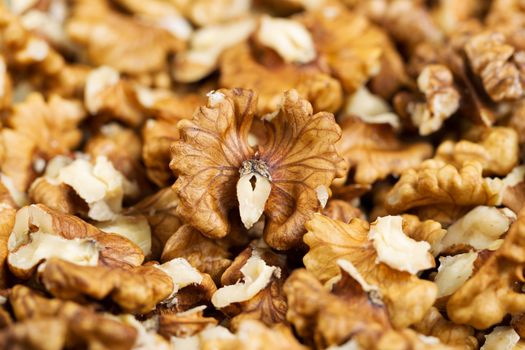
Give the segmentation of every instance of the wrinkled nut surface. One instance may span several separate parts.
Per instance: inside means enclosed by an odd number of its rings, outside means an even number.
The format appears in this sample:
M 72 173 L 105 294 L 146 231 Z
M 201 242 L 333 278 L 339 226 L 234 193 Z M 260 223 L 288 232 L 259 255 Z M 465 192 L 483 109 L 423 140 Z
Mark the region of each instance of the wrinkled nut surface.
M 304 237 L 304 241 L 310 248 L 309 252 L 304 256 L 303 261 L 307 269 L 323 282 L 325 282 L 339 274 L 338 267 L 334 259 L 345 259 L 350 261 L 362 275 L 366 282 L 372 285 L 377 285 L 382 294 L 383 300 L 388 309 L 391 321 L 396 327 L 404 327 L 420 320 L 432 305 L 436 297 L 437 289 L 434 283 L 420 279 L 413 274 L 395 269 L 383 263 L 376 263 L 378 255 L 372 241 L 369 240 L 370 225 L 366 222 L 357 218 L 351 220 L 349 224 L 333 220 L 316 213 L 313 219 L 306 223 L 307 233 Z
M 417 242 L 409 237 L 403 232 L 402 225 L 402 217 L 398 216 L 378 217 L 370 226 L 369 238 L 372 242 L 377 254 L 376 262 L 384 263 L 395 269 L 402 271 L 406 271 L 414 275 L 420 271 L 434 267 L 435 263 L 433 257 L 429 252 L 431 247 L 429 243 L 424 241 Z
M 525 350 L 525 164 L 525 3 L 520 0 L 464 1 L 364 0 L 11 0 L 0 8 L 0 348 L 22 350 L 105 349 L 126 350 L 289 350 Z
M 450 117 L 459 107 L 460 94 L 453 85 L 453 75 L 447 67 L 439 65 L 430 65 L 425 67 L 418 77 L 417 84 L 420 91 L 424 94 L 426 102 L 413 104 L 408 106 L 412 118 L 412 122 L 418 127 L 420 135 L 428 135 L 440 129 L 444 121 Z
M 315 47 L 310 34 L 303 25 L 298 22 L 292 20 L 272 18 L 268 16 L 265 16 L 261 19 L 259 27 L 256 33 L 256 38 L 264 45 L 273 49 L 287 62 L 304 64 L 313 60 L 316 55 Z
M 144 256 L 140 248 L 129 240 L 117 235 L 104 233 L 95 227 L 74 216 L 57 212 L 42 205 L 31 205 L 22 208 L 17 212 L 14 224 L 7 243 L 8 253 L 8 265 L 11 271 L 20 278 L 29 278 L 35 269 L 41 262 L 54 257 L 63 259 L 79 265 L 90 266 L 103 265 L 107 266 L 120 265 L 139 265 L 143 262 Z
M 298 244 L 303 232 L 302 225 L 320 206 L 315 189 L 321 185 L 328 186 L 335 177 L 340 176 L 345 168 L 344 160 L 338 156 L 333 144 L 340 136 L 340 130 L 330 113 L 313 114 L 311 105 L 293 90 L 285 93 L 281 109 L 265 126 L 267 140 L 265 145 L 250 146 L 248 138 L 257 103 L 257 96 L 250 90 L 235 89 L 218 91 L 209 95 L 208 106 L 200 108 L 192 120 L 184 120 L 179 123 L 181 139 L 173 144 L 171 168 L 179 175 L 173 187 L 180 199 L 176 212 L 204 234 L 210 237 L 223 237 L 229 233 L 231 226 L 228 216 L 240 204 L 243 208 L 239 209 L 245 227 L 250 227 L 259 217 L 263 205 L 266 222 L 264 233 L 266 242 L 276 249 L 286 249 Z M 245 206 L 243 194 L 253 198 L 249 206 Z M 253 177 L 257 180 L 254 189 L 248 181 Z M 210 180 L 212 186 L 202 187 Z M 280 143 L 287 143 L 287 147 L 280 147 Z

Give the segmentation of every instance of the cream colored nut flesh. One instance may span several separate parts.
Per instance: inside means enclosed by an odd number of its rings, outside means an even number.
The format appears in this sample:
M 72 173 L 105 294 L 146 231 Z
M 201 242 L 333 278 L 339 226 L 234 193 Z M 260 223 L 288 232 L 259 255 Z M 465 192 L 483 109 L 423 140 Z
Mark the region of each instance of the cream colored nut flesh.
M 266 287 L 274 274 L 279 274 L 281 270 L 277 267 L 267 265 L 264 260 L 254 254 L 247 260 L 246 263 L 240 270 L 244 278 L 236 284 L 225 286 L 217 290 L 213 295 L 211 300 L 214 306 L 218 308 L 222 308 L 234 303 L 249 300 Z
M 261 161 L 252 160 L 243 162 L 243 166 L 240 170 L 240 178 L 237 183 L 236 188 L 239 205 L 239 210 L 242 222 L 247 229 L 251 228 L 260 218 L 263 213 L 265 206 L 271 192 L 271 187 L 270 176 L 267 172 L 267 166 Z
M 56 234 L 52 226 L 52 219 L 50 215 L 35 205 L 31 205 L 23 208 L 18 211 L 15 219 L 15 224 L 8 240 L 8 262 L 11 267 L 16 269 L 25 271 L 30 270 L 41 262 L 52 257 L 56 257 L 81 265 L 95 266 L 98 261 L 99 253 L 96 242 L 88 238 L 81 239 L 77 238 L 73 239 L 66 239 Z
M 478 252 L 470 252 L 452 256 L 442 257 L 439 258 L 440 264 L 437 275 L 434 280 L 438 288 L 438 298 L 450 295 L 454 293 L 458 289 L 469 279 L 473 272 L 474 263 L 478 256 Z
M 424 241 L 419 242 L 412 239 L 405 234 L 402 229 L 402 218 L 399 216 L 378 217 L 375 222 L 371 224 L 368 238 L 372 241 L 377 253 L 377 262 L 384 263 L 391 267 L 400 271 L 406 271 L 412 274 L 416 274 L 420 271 L 431 268 L 435 266 L 434 258 L 429 252 L 431 247 L 429 243 Z
M 291 63 L 308 63 L 315 59 L 316 53 L 314 44 L 310 34 L 304 26 L 298 22 L 290 19 L 274 18 L 267 16 L 261 18 L 260 26 L 256 34 L 258 40 L 266 46 L 273 49 L 282 57 L 284 61 Z

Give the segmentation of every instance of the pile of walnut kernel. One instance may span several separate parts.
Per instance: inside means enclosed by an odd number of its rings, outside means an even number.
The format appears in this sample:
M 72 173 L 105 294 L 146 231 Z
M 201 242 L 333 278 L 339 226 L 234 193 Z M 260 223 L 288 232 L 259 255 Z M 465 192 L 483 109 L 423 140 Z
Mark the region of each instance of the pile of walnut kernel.
M 0 5 L 0 349 L 269 350 L 291 349 L 370 350 L 525 349 L 525 129 L 525 2 L 514 0 L 5 0 Z

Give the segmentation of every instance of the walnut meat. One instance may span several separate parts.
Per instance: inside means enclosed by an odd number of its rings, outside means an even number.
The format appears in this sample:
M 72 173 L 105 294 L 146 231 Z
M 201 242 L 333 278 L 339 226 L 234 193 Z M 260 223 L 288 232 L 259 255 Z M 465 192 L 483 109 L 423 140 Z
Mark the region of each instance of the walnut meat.
M 333 220 L 317 214 L 314 218 L 306 223 L 307 233 L 304 237 L 304 241 L 310 248 L 309 252 L 304 256 L 303 261 L 307 269 L 323 282 L 340 274 L 335 259 L 345 259 L 351 262 L 363 277 L 367 283 L 378 286 L 394 326 L 399 327 L 404 327 L 420 320 L 432 305 L 436 297 L 437 289 L 432 282 L 422 280 L 410 273 L 398 270 L 384 263 L 376 263 L 378 253 L 369 237 L 370 224 L 360 219 L 352 219 L 349 224 Z
M 384 49 L 392 45 L 385 33 L 373 25 L 364 17 L 351 12 L 340 5 L 332 5 L 320 11 L 310 11 L 298 16 L 298 20 L 303 23 L 310 30 L 316 48 L 321 56 L 325 58 L 334 75 L 341 83 L 346 92 L 352 93 L 364 85 L 369 78 L 378 73 L 381 67 L 381 57 Z
M 109 297 L 126 312 L 145 313 L 154 309 L 156 305 L 162 302 L 177 302 L 175 296 L 180 289 L 192 284 L 200 284 L 203 280 L 202 275 L 184 260 L 179 258 L 172 260 L 161 265 L 147 265 L 130 268 L 122 267 L 80 266 L 64 260 L 56 259 L 49 260 L 39 274 L 42 283 L 51 294 L 64 299 L 82 300 L 82 297 L 87 296 L 100 300 Z
M 465 51 L 470 62 L 472 69 L 481 79 L 484 89 L 494 101 L 511 100 L 517 99 L 523 96 L 523 68 L 524 61 L 523 52 L 517 52 L 514 47 L 506 43 L 504 35 L 496 32 L 484 32 L 469 39 L 465 46 Z
M 72 14 L 67 24 L 67 32 L 73 41 L 84 47 L 89 58 L 95 65 L 108 65 L 123 73 L 136 74 L 161 71 L 167 64 L 167 56 L 171 53 L 181 50 L 184 46 L 183 42 L 166 30 L 124 16 L 110 9 L 105 3 L 97 2 L 80 2 L 73 7 Z
M 522 293 L 514 289 L 515 283 L 521 279 L 520 271 L 523 261 L 521 252 L 522 248 L 523 236 L 525 230 L 523 212 L 521 212 L 507 234 L 501 247 L 491 255 L 466 283 L 461 286 L 450 298 L 447 303 L 447 312 L 452 321 L 463 324 L 467 324 L 479 329 L 484 329 L 500 322 L 505 315 L 509 313 L 515 314 L 523 312 L 525 308 L 525 299 Z
M 409 144 L 401 142 L 389 125 L 381 124 L 368 124 L 356 118 L 347 118 L 341 123 L 342 131 L 342 136 L 337 145 L 337 148 L 343 157 L 349 162 L 350 168 L 355 170 L 354 181 L 360 184 L 371 184 L 378 180 L 383 179 L 389 175 L 400 175 L 403 171 L 414 167 L 418 165 L 426 158 L 430 157 L 432 152 L 432 148 L 429 144 L 421 142 Z
M 457 142 L 449 141 L 445 141 L 437 148 L 435 158 L 442 160 L 459 167 L 465 162 L 471 160 L 479 161 L 482 165 L 484 174 L 502 176 L 507 174 L 515 167 L 518 162 L 519 151 L 518 142 L 518 135 L 513 129 L 502 127 L 494 127 L 482 132 L 477 143 L 467 140 L 462 140 Z
M 388 212 L 393 213 L 398 213 L 411 208 L 428 205 L 447 204 L 453 204 L 462 206 L 475 205 L 496 205 L 501 201 L 500 193 L 503 188 L 503 182 L 499 179 L 483 178 L 482 173 L 482 164 L 476 161 L 468 161 L 458 168 L 439 160 L 432 159 L 423 162 L 418 168 L 406 170 L 399 180 L 389 193 L 385 205 Z
M 16 318 L 24 324 L 38 321 L 58 323 L 64 328 L 61 332 L 53 333 L 56 337 L 43 342 L 47 345 L 49 341 L 64 342 L 67 347 L 73 347 L 110 348 L 121 350 L 131 349 L 137 335 L 136 330 L 106 315 L 97 313 L 89 308 L 70 301 L 64 301 L 57 299 L 49 299 L 34 291 L 22 285 L 16 285 L 12 290 L 9 296 L 9 300 Z M 53 331 L 55 327 L 46 327 L 39 333 L 38 328 L 29 330 L 34 334 L 46 334 Z M 31 340 L 31 334 L 25 335 Z
M 118 235 L 104 233 L 95 227 L 74 216 L 57 212 L 42 205 L 33 205 L 24 207 L 17 212 L 14 226 L 9 238 L 7 246 L 9 252 L 8 257 L 8 264 L 11 271 L 20 278 L 29 278 L 35 269 L 43 261 L 56 256 L 79 265 L 93 266 L 100 265 L 110 266 L 123 265 L 140 265 L 144 258 L 141 249 L 129 240 Z
M 286 62 L 272 52 L 261 55 L 263 58 L 268 56 L 266 63 L 257 53 L 257 48 L 252 46 L 249 42 L 242 42 L 226 50 L 220 59 L 220 85 L 227 88 L 233 88 L 240 87 L 257 91 L 259 95 L 258 104 L 258 113 L 263 114 L 271 114 L 281 107 L 283 93 L 291 89 L 296 89 L 302 97 L 308 99 L 316 112 L 323 111 L 336 112 L 342 104 L 342 91 L 340 83 L 329 75 L 325 68 L 315 61 L 310 64 L 301 65 Z M 240 60 L 243 64 L 239 65 Z
M 209 274 L 215 281 L 219 281 L 221 276 L 231 263 L 230 254 L 221 244 L 204 236 L 197 230 L 188 225 L 183 225 L 166 241 L 164 247 L 161 258 L 162 261 L 167 261 L 177 257 L 185 258 L 189 263 L 200 271 Z
M 458 110 L 460 101 L 460 95 L 453 83 L 453 76 L 450 70 L 446 66 L 440 65 L 428 65 L 422 71 L 418 77 L 417 82 L 419 90 L 423 93 L 425 102 L 415 103 L 409 103 L 407 108 L 411 115 L 412 121 L 418 128 L 421 135 L 428 135 L 440 129 L 444 121 L 450 117 Z
M 228 216 L 238 203 L 241 219 L 247 228 L 251 227 L 264 212 L 266 218 L 265 239 L 273 248 L 286 249 L 299 244 L 303 231 L 302 225 L 320 206 L 315 189 L 320 186 L 329 187 L 333 179 L 341 176 L 345 169 L 344 160 L 338 156 L 333 144 L 340 136 L 340 131 L 331 114 L 324 112 L 313 115 L 311 105 L 294 91 L 287 92 L 284 96 L 283 104 L 275 117 L 265 124 L 268 138 L 264 145 L 249 146 L 248 138 L 257 103 L 257 96 L 249 90 L 234 89 L 230 90 L 221 90 L 210 95 L 207 107 L 201 107 L 192 120 L 183 120 L 179 124 L 182 139 L 173 144 L 171 168 L 179 175 L 173 187 L 180 199 L 177 213 L 205 235 L 212 237 L 223 237 L 229 233 L 231 226 Z M 255 180 L 255 188 L 250 183 L 251 179 Z

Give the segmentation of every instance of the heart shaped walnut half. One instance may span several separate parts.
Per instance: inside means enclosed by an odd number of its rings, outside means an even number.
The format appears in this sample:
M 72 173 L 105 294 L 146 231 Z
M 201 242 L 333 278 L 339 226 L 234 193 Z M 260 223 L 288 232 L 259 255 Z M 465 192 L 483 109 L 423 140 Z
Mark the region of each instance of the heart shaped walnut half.
M 322 205 L 320 199 L 326 197 L 334 178 L 344 176 L 347 168 L 345 161 L 336 151 L 335 144 L 340 137 L 341 131 L 332 114 L 324 111 L 313 115 L 312 106 L 294 90 L 286 92 L 283 96 L 280 109 L 260 119 L 256 117 L 257 96 L 252 90 L 232 89 L 209 93 L 208 105 L 198 108 L 192 119 L 179 121 L 180 140 L 173 144 L 170 167 L 178 177 L 173 187 L 181 200 L 176 212 L 186 221 L 206 235 L 213 238 L 224 237 L 231 231 L 230 217 L 239 213 L 245 227 L 250 228 L 265 214 L 264 238 L 269 245 L 277 249 L 288 249 L 300 243 L 304 230 L 304 224 Z

